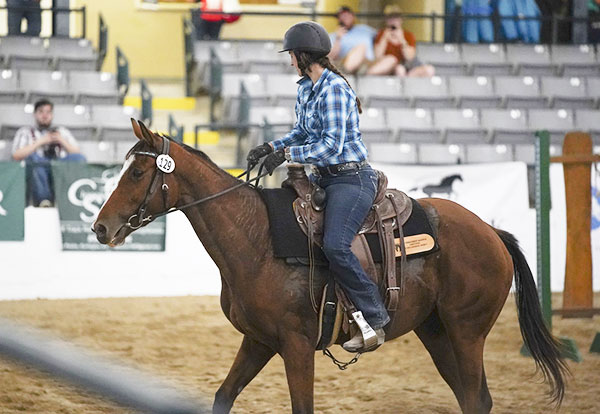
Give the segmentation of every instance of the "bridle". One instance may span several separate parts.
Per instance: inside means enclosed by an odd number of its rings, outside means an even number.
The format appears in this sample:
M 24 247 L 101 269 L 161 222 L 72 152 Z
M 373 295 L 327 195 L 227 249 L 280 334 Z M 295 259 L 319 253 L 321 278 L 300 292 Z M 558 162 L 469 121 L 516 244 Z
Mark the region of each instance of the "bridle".
M 145 196 L 136 213 L 130 216 L 124 227 L 136 230 L 160 217 L 219 197 L 245 185 L 252 185 L 253 180 L 257 182 L 262 178 L 268 174 L 268 172 L 260 173 L 262 170 L 262 164 L 259 170 L 259 175 L 251 180 L 249 176 L 251 168 L 249 168 L 236 178 L 248 174 L 248 179 L 229 188 L 214 194 L 178 207 L 167 208 L 169 186 L 166 184 L 166 174 L 170 174 L 175 168 L 175 161 L 169 156 L 170 145 L 170 141 L 167 137 L 160 135 L 163 141 L 162 150 L 160 154 L 148 151 L 133 151 L 131 155 L 138 155 L 149 156 L 156 159 L 155 168 L 150 186 L 147 190 Z M 153 215 L 145 216 L 146 210 L 149 203 L 156 191 L 161 180 L 162 199 L 163 198 L 164 211 Z M 138 223 L 133 223 L 134 219 Z M 172 163 L 167 166 L 168 162 Z

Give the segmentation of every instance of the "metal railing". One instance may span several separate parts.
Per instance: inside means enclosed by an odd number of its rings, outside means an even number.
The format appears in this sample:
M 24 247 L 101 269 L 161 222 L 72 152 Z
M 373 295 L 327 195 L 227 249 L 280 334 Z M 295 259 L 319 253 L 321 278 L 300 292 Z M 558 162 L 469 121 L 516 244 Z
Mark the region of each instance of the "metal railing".
M 173 388 L 139 370 L 124 367 L 122 363 L 94 356 L 71 344 L 48 336 L 40 331 L 24 327 L 0 318 L 0 355 L 4 357 L 48 373 L 56 377 L 106 397 L 124 406 L 150 414 L 201 414 L 211 412 L 206 404 L 192 400 Z

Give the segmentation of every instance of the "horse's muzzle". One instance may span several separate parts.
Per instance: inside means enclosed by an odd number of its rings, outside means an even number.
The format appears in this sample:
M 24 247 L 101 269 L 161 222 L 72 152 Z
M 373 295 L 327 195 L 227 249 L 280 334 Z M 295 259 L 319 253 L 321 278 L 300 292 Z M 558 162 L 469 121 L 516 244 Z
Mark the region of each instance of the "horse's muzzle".
M 108 243 L 107 236 L 107 228 L 103 225 L 96 222 L 92 226 L 92 230 L 96 235 L 98 241 L 102 244 L 106 244 Z

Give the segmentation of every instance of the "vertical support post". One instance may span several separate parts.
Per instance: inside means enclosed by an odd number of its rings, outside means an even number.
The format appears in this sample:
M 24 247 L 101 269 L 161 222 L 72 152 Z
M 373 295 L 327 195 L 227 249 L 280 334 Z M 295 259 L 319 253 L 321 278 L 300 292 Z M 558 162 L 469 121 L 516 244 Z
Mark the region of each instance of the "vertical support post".
M 550 281 L 550 228 L 549 223 L 550 201 L 549 164 L 550 164 L 549 147 L 550 136 L 549 131 L 536 131 L 535 154 L 536 159 L 535 186 L 536 224 L 537 254 L 537 283 L 540 302 L 545 323 L 550 331 L 552 328 L 552 315 Z
M 556 161 L 563 162 L 565 187 L 567 232 L 566 251 L 565 283 L 563 295 L 563 307 L 562 312 L 563 317 L 592 317 L 594 313 L 599 311 L 593 309 L 592 269 L 591 238 L 591 165 L 595 160 L 591 138 L 588 134 L 580 132 L 571 132 L 566 135 L 563 145 L 563 153 L 561 157 L 556 157 Z

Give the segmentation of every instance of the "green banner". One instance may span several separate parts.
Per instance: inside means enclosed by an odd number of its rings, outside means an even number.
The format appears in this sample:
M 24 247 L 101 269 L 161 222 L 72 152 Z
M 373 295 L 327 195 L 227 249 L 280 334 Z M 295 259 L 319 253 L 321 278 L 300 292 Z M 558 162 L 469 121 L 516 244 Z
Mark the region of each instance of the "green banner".
M 129 235 L 122 246 L 111 248 L 98 242 L 95 235 L 91 230 L 91 226 L 104 203 L 118 183 L 121 165 L 113 166 L 79 163 L 53 162 L 52 166 L 56 203 L 58 207 L 61 227 L 63 250 L 95 250 L 140 251 L 164 251 L 165 245 L 166 219 L 162 217 Z
M 24 163 L 18 162 L 0 162 L 0 240 L 5 241 L 24 241 L 24 214 L 26 194 L 25 187 L 25 168 Z

